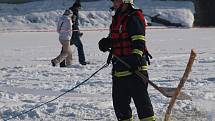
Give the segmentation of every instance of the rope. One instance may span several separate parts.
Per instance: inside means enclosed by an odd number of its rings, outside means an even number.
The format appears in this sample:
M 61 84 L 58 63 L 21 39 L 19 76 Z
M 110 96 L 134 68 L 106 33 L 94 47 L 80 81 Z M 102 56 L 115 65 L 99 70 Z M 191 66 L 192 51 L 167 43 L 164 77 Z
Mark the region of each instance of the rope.
M 22 112 L 21 113 L 6 119 L 2 119 L 5 121 L 12 120 L 10 119 L 15 119 L 15 118 L 28 113 L 40 107 L 56 100 L 66 94 L 72 91 L 85 83 L 97 73 L 101 70 L 109 65 L 107 62 L 106 64 L 105 64 L 96 71 L 90 76 L 86 79 L 69 90 L 66 91 L 53 99 L 39 105 L 37 105 L 30 109 L 26 111 Z

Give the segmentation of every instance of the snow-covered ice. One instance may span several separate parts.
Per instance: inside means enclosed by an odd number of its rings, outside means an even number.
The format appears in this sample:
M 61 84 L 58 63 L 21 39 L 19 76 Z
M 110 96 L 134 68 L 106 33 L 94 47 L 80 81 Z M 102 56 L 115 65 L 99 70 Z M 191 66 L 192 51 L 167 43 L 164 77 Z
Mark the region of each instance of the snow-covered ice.
M 61 48 L 58 40 L 58 36 L 55 31 L 57 18 L 62 14 L 63 10 L 71 6 L 74 0 L 46 0 L 35 2 L 16 5 L 0 4 L 0 49 L 0 118 L 8 118 L 28 109 L 52 99 L 75 86 L 87 78 L 98 69 L 105 64 L 108 53 L 103 53 L 98 50 L 97 44 L 100 39 L 108 35 L 108 28 L 110 21 L 111 13 L 107 11 L 111 4 L 107 0 L 103 0 L 92 2 L 85 2 L 82 4 L 83 8 L 80 14 L 80 23 L 81 29 L 84 34 L 82 38 L 83 43 L 87 60 L 91 62 L 89 65 L 83 66 L 78 64 L 77 50 L 73 45 L 72 49 L 74 53 L 74 62 L 72 66 L 67 68 L 51 67 L 50 60 L 58 55 Z M 197 58 L 193 66 L 192 72 L 182 91 L 184 91 L 192 97 L 192 101 L 186 100 L 177 101 L 172 113 L 172 119 L 175 121 L 215 121 L 215 95 L 214 91 L 215 85 L 215 51 L 214 47 L 215 43 L 214 28 L 189 28 L 191 29 L 179 28 L 151 27 L 147 29 L 147 44 L 150 51 L 153 56 L 152 63 L 149 67 L 150 80 L 160 86 L 171 87 L 176 87 L 185 69 L 191 49 L 195 48 L 197 52 Z M 22 120 L 27 121 L 83 121 L 87 120 L 112 121 L 116 120 L 112 104 L 111 93 L 111 65 L 98 73 L 86 83 L 73 91 L 57 100 L 18 118 L 14 119 L 14 121 Z M 173 22 L 182 22 L 186 27 L 191 27 L 193 23 L 194 8 L 192 2 L 163 2 L 152 0 L 140 0 L 135 2 L 139 7 L 144 9 L 144 13 L 152 15 L 161 14 L 162 18 L 167 18 Z M 149 85 L 149 92 L 158 121 L 163 119 L 169 100 Z M 30 32 L 33 31 L 41 31 L 42 28 L 53 32 Z M 134 110 L 134 117 L 137 121 L 137 114 Z M 131 109 L 135 109 L 133 102 Z M 94 30 L 101 28 L 98 32 Z
M 85 30 L 82 39 L 85 47 L 86 57 L 92 64 L 84 66 L 78 65 L 77 50 L 73 46 L 74 56 L 74 62 L 73 66 L 66 68 L 52 67 L 50 63 L 50 59 L 56 56 L 60 51 L 60 45 L 57 39 L 57 33 L 37 32 L 22 33 L 18 32 L 4 33 L 0 33 L 1 48 L 0 57 L 1 55 L 0 64 L 0 111 L 4 119 L 14 115 L 24 110 L 25 111 L 36 105 L 40 104 L 53 98 L 74 86 L 88 77 L 105 63 L 107 55 L 98 50 L 97 43 L 100 38 L 107 36 L 108 31 L 93 31 L 87 32 Z M 215 36 L 213 36 L 215 28 L 207 29 L 198 28 L 188 29 L 156 29 L 148 28 L 147 33 L 148 46 L 153 57 L 151 66 L 149 66 L 150 79 L 155 83 L 161 86 L 172 87 L 176 87 L 179 81 L 182 76 L 188 60 L 191 48 L 195 48 L 197 52 L 197 58 L 193 66 L 193 70 L 183 90 L 194 99 L 191 101 L 186 100 L 182 101 L 177 101 L 172 113 L 172 117 L 174 121 L 215 121 L 215 111 L 214 104 L 215 98 L 214 87 L 215 77 L 214 73 L 215 67 L 215 55 L 214 42 Z M 71 93 L 60 98 L 60 99 L 33 111 L 26 115 L 20 117 L 16 120 L 57 120 L 72 120 L 76 121 L 85 120 L 91 120 L 112 121 L 116 120 L 112 106 L 111 91 L 111 65 L 97 74 L 85 84 L 76 89 Z M 150 86 L 149 92 L 158 120 L 162 120 L 169 101 L 169 100 Z M 136 112 L 134 111 L 135 118 L 137 118 Z M 135 109 L 133 103 L 131 108 Z

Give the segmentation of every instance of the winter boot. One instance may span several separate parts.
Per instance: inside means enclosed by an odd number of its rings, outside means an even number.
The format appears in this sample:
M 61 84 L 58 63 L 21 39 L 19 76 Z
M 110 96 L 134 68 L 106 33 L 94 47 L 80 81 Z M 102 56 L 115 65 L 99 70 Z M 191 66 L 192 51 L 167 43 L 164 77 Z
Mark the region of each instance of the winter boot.
M 64 59 L 60 64 L 60 67 L 66 67 L 66 63 Z
M 85 65 L 90 64 L 90 62 L 84 61 L 85 62 L 80 62 L 81 65 Z
M 51 63 L 54 68 L 56 65 L 52 59 L 51 62 Z

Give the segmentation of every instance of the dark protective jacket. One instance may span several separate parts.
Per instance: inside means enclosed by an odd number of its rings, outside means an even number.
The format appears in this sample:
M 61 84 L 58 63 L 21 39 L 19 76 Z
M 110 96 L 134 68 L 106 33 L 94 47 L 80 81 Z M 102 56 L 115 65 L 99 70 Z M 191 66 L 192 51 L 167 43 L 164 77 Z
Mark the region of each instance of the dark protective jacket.
M 119 57 L 126 62 L 131 65 L 134 66 L 133 64 L 137 64 L 138 63 L 139 67 L 139 70 L 146 70 L 146 61 L 144 58 L 145 38 L 145 28 L 146 26 L 144 17 L 141 10 L 131 8 L 126 11 L 122 13 L 116 12 L 117 13 L 113 16 L 112 21 L 110 32 L 110 36 L 112 40 L 112 46 L 111 46 L 113 54 Z M 127 76 L 132 74 L 127 67 L 116 59 L 113 58 L 113 75 L 118 77 Z M 133 55 L 137 55 L 141 57 L 141 59 L 137 61 L 139 61 L 139 62 L 135 63 L 136 59 L 137 58 Z M 140 62 L 142 64 L 140 66 L 139 64 Z

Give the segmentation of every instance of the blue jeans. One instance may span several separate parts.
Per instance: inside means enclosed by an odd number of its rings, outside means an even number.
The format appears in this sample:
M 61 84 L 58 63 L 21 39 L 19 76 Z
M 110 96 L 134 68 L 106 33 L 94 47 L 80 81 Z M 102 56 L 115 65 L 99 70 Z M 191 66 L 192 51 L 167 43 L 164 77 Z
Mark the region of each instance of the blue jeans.
M 77 48 L 78 51 L 79 63 L 81 63 L 85 62 L 85 57 L 83 47 L 83 45 L 80 39 L 80 36 L 79 31 L 74 31 L 72 35 L 71 41 L 72 41 L 71 45 L 73 43 Z

